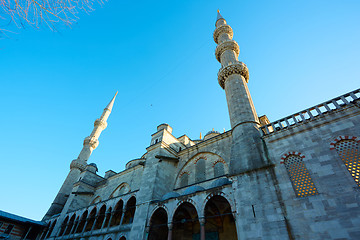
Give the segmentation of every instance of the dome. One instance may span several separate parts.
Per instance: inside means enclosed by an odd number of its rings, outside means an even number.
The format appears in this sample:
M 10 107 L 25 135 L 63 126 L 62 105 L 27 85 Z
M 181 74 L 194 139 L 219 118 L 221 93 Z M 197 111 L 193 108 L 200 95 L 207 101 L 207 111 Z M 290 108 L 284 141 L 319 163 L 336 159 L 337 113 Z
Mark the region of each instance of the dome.
M 175 192 L 169 192 L 164 195 L 163 196 L 161 200 L 163 201 L 167 200 L 171 198 L 174 198 L 180 196 L 180 194 Z
M 211 184 L 210 188 L 212 188 L 219 187 L 224 185 L 231 184 L 231 181 L 226 178 L 221 178 L 216 180 Z
M 185 190 L 183 193 L 183 195 L 186 195 L 201 191 L 204 191 L 205 189 L 203 187 L 195 185 L 196 186 L 191 186 L 186 189 Z
M 87 165 L 86 168 L 88 171 L 95 173 L 98 171 L 97 165 L 95 163 L 91 163 Z
M 204 136 L 204 140 L 206 140 L 216 136 L 220 134 L 220 132 L 213 130 L 211 131 L 210 131 Z
M 94 167 L 97 168 L 97 165 L 94 163 L 90 163 L 89 165 Z
M 220 132 L 213 130 L 211 131 L 209 131 L 205 136 L 213 133 L 218 134 L 220 134 Z

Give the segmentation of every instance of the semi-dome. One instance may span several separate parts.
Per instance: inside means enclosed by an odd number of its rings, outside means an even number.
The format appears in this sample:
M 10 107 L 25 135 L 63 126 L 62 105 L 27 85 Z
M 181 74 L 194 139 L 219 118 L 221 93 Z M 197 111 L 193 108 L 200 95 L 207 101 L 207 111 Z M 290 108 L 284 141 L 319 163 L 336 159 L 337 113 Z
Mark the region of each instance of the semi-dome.
M 91 163 L 87 165 L 86 168 L 88 171 L 96 173 L 98 170 L 97 165 L 95 163 Z
M 224 185 L 231 184 L 231 181 L 226 178 L 221 178 L 216 180 L 211 184 L 210 188 L 212 188 L 219 187 Z
M 196 186 L 191 186 L 186 189 L 183 193 L 183 195 L 186 195 L 201 191 L 204 191 L 205 189 L 203 187 L 195 185 Z
M 163 196 L 161 200 L 163 201 L 167 200 L 171 198 L 175 198 L 180 196 L 180 194 L 176 192 L 169 192 L 164 195 Z

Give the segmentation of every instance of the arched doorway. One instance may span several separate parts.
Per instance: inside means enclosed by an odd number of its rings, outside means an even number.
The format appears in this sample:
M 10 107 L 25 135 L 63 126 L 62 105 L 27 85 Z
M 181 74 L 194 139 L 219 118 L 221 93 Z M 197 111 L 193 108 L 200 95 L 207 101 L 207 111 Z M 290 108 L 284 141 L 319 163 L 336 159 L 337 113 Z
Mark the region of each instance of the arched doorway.
M 99 213 L 98 214 L 98 218 L 96 222 L 96 224 L 94 228 L 95 229 L 100 229 L 103 223 L 105 217 L 106 211 L 106 205 L 103 205 L 100 209 Z
M 173 240 L 187 240 L 200 239 L 200 226 L 197 212 L 195 208 L 191 203 L 187 202 L 185 202 L 180 205 L 177 209 L 174 214 L 173 221 L 173 228 L 172 232 Z
M 232 214 L 231 207 L 228 201 L 222 196 L 217 195 L 208 200 L 205 206 L 204 212 L 205 214 L 205 233 L 206 239 L 223 240 L 237 240 L 236 226 L 234 218 Z
M 136 199 L 133 195 L 128 201 L 126 205 L 126 210 L 124 216 L 123 223 L 121 224 L 128 224 L 132 223 L 134 218 L 136 207 Z
M 158 208 L 153 214 L 150 220 L 150 228 L 148 238 L 148 240 L 167 240 L 168 236 L 168 228 L 167 224 L 168 222 L 168 218 L 167 213 L 164 208 Z
M 119 225 L 121 220 L 123 207 L 123 202 L 121 199 L 116 205 L 114 211 L 112 219 L 110 224 L 111 228 L 113 226 Z

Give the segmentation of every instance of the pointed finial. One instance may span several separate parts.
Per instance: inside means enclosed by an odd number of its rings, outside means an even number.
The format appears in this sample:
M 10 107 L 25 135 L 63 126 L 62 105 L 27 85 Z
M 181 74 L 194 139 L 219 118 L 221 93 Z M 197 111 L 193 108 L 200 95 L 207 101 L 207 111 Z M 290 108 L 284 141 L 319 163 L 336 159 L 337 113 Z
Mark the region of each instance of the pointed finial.
M 223 128 L 223 132 L 225 133 L 225 128 Z
M 214 131 L 214 128 L 212 128 L 212 131 Z
M 114 103 L 116 97 L 118 93 L 118 90 L 112 99 L 106 107 L 105 109 L 108 109 L 109 111 L 113 111 L 112 110 Z
M 202 139 L 202 135 L 200 131 L 200 139 Z
M 216 22 L 221 19 L 224 19 L 220 13 L 219 8 L 217 11 L 217 18 Z

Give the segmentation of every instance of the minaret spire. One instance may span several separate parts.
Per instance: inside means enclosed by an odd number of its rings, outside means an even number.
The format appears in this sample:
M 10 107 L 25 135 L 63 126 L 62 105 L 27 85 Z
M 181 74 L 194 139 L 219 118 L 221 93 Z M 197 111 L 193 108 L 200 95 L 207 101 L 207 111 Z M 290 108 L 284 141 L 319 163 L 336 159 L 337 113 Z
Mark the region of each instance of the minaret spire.
M 98 139 L 101 133 L 107 126 L 107 120 L 112 110 L 114 103 L 116 97 L 118 92 L 116 92 L 116 94 L 105 108 L 100 118 L 96 120 L 94 124 L 94 128 L 92 132 L 89 136 L 84 139 L 83 148 L 78 157 L 76 160 L 78 160 L 86 165 L 86 163 L 90 156 L 93 150 L 97 147 L 99 143 Z
M 262 167 L 266 164 L 266 159 L 261 139 L 260 123 L 247 85 L 249 78 L 249 74 L 247 66 L 238 60 L 240 51 L 239 46 L 236 41 L 232 40 L 233 36 L 233 31 L 218 10 L 216 24 L 216 28 L 213 35 L 214 41 L 218 44 L 215 51 L 216 59 L 221 63 L 221 67 L 218 73 L 218 81 L 220 86 L 225 90 L 230 118 L 232 134 L 232 142 L 230 164 L 231 174 L 235 174 L 251 170 Z
M 68 175 L 48 211 L 44 217 L 43 220 L 47 219 L 56 214 L 61 213 L 66 203 L 68 198 L 72 191 L 74 183 L 78 181 L 81 173 L 84 171 L 87 165 L 87 161 L 89 158 L 92 152 L 98 145 L 98 139 L 101 133 L 107 126 L 107 120 L 112 110 L 117 93 L 116 94 L 105 108 L 100 118 L 96 120 L 94 124 L 94 128 L 90 136 L 86 137 L 83 144 L 83 147 L 77 159 L 73 160 L 70 165 L 70 171 Z

